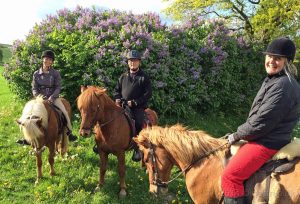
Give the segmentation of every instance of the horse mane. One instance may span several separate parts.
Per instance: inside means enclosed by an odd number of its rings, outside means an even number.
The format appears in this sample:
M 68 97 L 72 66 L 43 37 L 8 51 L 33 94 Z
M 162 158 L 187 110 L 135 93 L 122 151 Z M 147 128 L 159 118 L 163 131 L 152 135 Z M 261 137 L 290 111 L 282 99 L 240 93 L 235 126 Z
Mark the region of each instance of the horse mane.
M 152 143 L 158 146 L 163 146 L 172 156 L 177 158 L 181 161 L 187 163 L 191 163 L 197 159 L 202 155 L 221 146 L 226 141 L 224 140 L 214 138 L 205 132 L 200 130 L 198 131 L 189 130 L 185 127 L 179 124 L 177 124 L 170 127 L 165 127 L 153 126 L 152 128 L 148 128 L 141 131 L 139 135 L 139 141 L 148 140 Z M 218 151 L 217 156 L 223 156 L 222 151 Z
M 35 138 L 43 136 L 42 135 L 42 133 L 38 127 L 36 123 L 37 119 L 41 119 L 42 121 L 42 126 L 45 128 L 49 127 L 48 126 L 48 113 L 43 101 L 43 97 L 39 96 L 35 99 L 31 100 L 25 104 L 24 108 L 23 109 L 22 114 L 19 120 L 22 124 L 20 127 L 23 131 L 25 139 L 31 141 L 32 139 L 35 140 Z
M 106 106 L 114 107 L 116 106 L 114 102 L 106 93 L 106 89 L 102 87 L 93 86 L 89 86 L 86 90 L 82 92 L 78 98 L 77 103 L 78 107 L 81 107 L 85 109 L 88 109 L 92 107 L 97 107 L 99 99 L 99 96 L 103 96 L 101 98 Z

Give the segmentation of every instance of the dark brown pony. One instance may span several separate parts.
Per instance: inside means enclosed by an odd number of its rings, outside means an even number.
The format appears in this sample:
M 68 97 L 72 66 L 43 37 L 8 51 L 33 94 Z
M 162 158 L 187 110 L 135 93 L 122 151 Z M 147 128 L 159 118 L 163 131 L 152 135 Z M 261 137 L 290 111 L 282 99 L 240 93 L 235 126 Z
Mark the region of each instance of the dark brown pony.
M 68 144 L 68 138 L 66 134 L 66 129 L 61 129 L 59 126 L 59 117 L 49 103 L 40 97 L 37 98 L 26 103 L 23 109 L 22 115 L 17 121 L 23 133 L 24 137 L 32 146 L 34 150 L 36 156 L 37 174 L 36 185 L 43 176 L 42 169 L 42 153 L 45 147 L 48 147 L 49 150 L 48 161 L 50 165 L 50 174 L 51 176 L 55 175 L 54 164 L 54 157 L 57 150 L 62 156 L 67 152 Z M 62 98 L 60 98 L 68 113 L 71 119 L 71 107 L 68 101 Z
M 210 204 L 219 203 L 222 197 L 221 182 L 221 175 L 223 168 L 223 160 L 228 151 L 226 140 L 222 139 L 216 139 L 202 131 L 188 131 L 184 128 L 180 126 L 166 127 L 164 128 L 156 126 L 142 130 L 139 135 L 135 140 L 144 154 L 144 161 L 149 172 L 150 192 L 155 193 L 163 193 L 167 192 L 167 184 L 175 180 L 170 180 L 170 174 L 171 170 L 174 165 L 178 166 L 181 170 L 185 178 L 187 189 L 193 201 L 197 204 Z M 280 174 L 273 177 L 270 182 L 271 186 L 269 193 L 269 203 L 278 204 L 300 204 L 300 164 L 298 159 L 294 169 L 286 173 Z M 256 184 L 253 192 L 254 200 L 262 194 L 265 190 L 265 180 L 262 180 Z
M 131 129 L 127 119 L 122 108 L 115 105 L 114 101 L 106 94 L 106 89 L 99 87 L 89 86 L 88 88 L 81 86 L 81 93 L 77 101 L 78 108 L 81 114 L 82 120 L 80 127 L 80 135 L 84 137 L 91 137 L 91 129 L 94 128 L 96 142 L 101 162 L 100 165 L 100 172 L 99 181 L 96 190 L 100 188 L 104 183 L 104 178 L 107 167 L 108 159 L 108 154 L 112 153 L 117 157 L 118 163 L 118 169 L 120 188 L 119 196 L 123 197 L 127 195 L 126 191 L 125 174 L 125 151 L 130 148 L 131 140 Z M 147 111 L 151 116 L 152 120 L 157 122 L 157 115 L 154 111 Z M 153 112 L 155 113 L 155 115 L 151 114 Z

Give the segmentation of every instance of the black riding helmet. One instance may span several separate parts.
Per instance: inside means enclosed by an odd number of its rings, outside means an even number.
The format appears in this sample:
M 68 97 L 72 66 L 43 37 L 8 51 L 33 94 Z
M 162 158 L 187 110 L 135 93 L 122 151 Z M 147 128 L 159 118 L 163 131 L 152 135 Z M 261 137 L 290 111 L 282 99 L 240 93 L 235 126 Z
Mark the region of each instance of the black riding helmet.
M 293 61 L 295 56 L 296 48 L 294 42 L 287 37 L 281 37 L 272 41 L 268 46 L 266 51 L 262 53 L 264 53 L 265 54 L 278 56 L 285 57 L 290 61 Z
M 130 50 L 132 51 L 128 52 L 127 57 L 128 61 L 130 59 L 137 59 L 141 60 L 141 56 L 139 52 L 136 50 Z
M 55 56 L 55 55 L 53 51 L 49 50 L 45 50 L 45 52 L 44 50 L 41 57 L 42 59 L 45 57 L 51 58 L 54 62 Z

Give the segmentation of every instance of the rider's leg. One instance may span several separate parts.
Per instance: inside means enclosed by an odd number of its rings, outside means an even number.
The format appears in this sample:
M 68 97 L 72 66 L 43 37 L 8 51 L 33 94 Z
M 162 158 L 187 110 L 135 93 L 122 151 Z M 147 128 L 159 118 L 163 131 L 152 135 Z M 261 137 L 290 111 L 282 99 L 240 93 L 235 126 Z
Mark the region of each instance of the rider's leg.
M 70 118 L 60 98 L 57 98 L 54 103 L 54 105 L 58 107 L 61 110 L 65 117 L 67 125 L 66 123 L 66 125 L 68 130 L 67 133 L 68 136 L 70 141 L 74 141 L 78 138 L 72 134 L 72 127 L 71 123 Z
M 138 135 L 140 131 L 141 131 L 143 127 L 144 115 L 144 109 L 132 109 L 133 116 L 135 120 L 136 134 Z M 142 152 L 139 150 L 138 145 L 134 144 L 133 148 L 134 150 L 132 157 L 132 160 L 137 162 L 141 160 L 142 158 Z
M 249 142 L 240 148 L 236 155 L 234 155 L 228 164 L 223 171 L 221 182 L 221 186 L 223 190 L 225 198 L 228 202 L 226 203 L 239 203 L 234 201 L 241 201 L 245 195 L 244 184 L 245 179 L 246 180 L 253 174 L 267 161 L 279 150 L 270 149 L 259 144 L 253 142 Z

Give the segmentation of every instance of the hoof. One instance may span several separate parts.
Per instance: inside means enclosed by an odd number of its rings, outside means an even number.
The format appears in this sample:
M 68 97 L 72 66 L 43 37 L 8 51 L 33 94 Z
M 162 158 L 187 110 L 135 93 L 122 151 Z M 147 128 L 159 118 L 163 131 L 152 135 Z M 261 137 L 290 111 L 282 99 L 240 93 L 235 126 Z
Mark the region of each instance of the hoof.
M 96 188 L 94 189 L 94 193 L 99 192 L 102 187 L 103 186 L 98 184 Z
M 36 179 L 34 186 L 37 186 L 39 183 L 39 179 Z
M 127 193 L 125 189 L 121 189 L 119 193 L 119 198 L 121 199 L 126 197 L 127 195 Z

